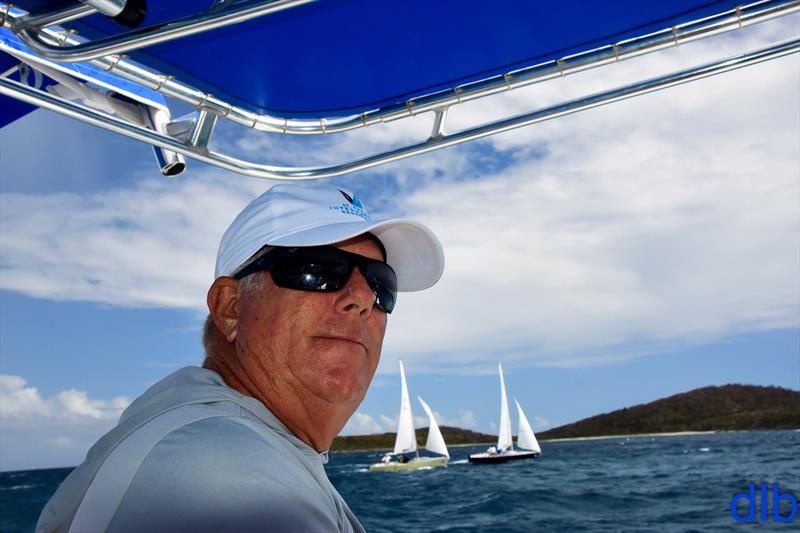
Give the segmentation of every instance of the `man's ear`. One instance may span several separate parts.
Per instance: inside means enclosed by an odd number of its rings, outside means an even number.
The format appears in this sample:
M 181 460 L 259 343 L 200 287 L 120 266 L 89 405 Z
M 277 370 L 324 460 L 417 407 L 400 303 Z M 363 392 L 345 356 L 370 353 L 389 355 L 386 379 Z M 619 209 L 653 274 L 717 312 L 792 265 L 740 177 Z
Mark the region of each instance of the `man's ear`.
M 239 281 L 230 277 L 221 277 L 216 279 L 210 288 L 207 297 L 207 303 L 212 320 L 217 328 L 225 337 L 228 342 L 232 342 L 236 339 L 238 324 L 237 301 L 239 290 Z

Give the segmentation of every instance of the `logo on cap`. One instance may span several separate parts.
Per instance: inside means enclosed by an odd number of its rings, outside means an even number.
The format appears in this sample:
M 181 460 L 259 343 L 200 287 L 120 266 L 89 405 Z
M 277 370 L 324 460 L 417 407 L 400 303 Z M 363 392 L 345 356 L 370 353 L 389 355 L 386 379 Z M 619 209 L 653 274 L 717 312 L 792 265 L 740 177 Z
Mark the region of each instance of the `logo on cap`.
M 357 216 L 365 220 L 371 220 L 371 219 L 362 202 L 355 195 L 351 195 L 340 189 L 337 190 L 344 196 L 348 203 L 344 203 L 330 206 L 330 209 L 346 214 Z

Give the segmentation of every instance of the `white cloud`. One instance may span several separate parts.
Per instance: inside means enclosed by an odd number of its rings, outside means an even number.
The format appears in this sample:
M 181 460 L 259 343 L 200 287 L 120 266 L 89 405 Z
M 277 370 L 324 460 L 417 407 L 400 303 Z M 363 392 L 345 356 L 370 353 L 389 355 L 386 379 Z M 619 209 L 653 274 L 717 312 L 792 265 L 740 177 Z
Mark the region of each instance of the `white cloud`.
M 397 430 L 398 420 L 398 416 L 391 417 L 381 413 L 378 418 L 380 426 L 384 432 L 394 432 Z M 427 416 L 413 415 L 413 407 L 412 410 L 412 420 L 415 428 L 426 427 L 428 426 L 428 420 Z M 437 422 L 442 418 L 438 412 L 434 412 Z
M 407 353 L 450 352 L 461 361 L 489 353 L 526 352 L 525 358 L 549 364 L 551 357 L 616 347 L 626 343 L 715 337 L 736 331 L 795 326 L 798 322 L 798 288 L 799 163 L 797 123 L 774 116 L 767 122 L 754 118 L 745 132 L 734 120 L 726 119 L 731 134 L 711 137 L 703 124 L 681 116 L 690 126 L 678 142 L 632 123 L 613 132 L 612 139 L 592 144 L 590 138 L 602 139 L 600 128 L 586 117 L 574 117 L 576 142 L 582 145 L 580 162 L 575 161 L 576 146 L 559 145 L 547 159 L 523 162 L 501 173 L 471 182 L 431 187 L 410 200 L 414 215 L 432 225 L 447 249 L 447 269 L 441 284 L 430 292 L 401 299 L 386 345 Z M 657 122 L 667 113 L 639 102 L 639 111 Z M 724 116 L 725 109 L 708 103 L 707 112 Z M 798 107 L 788 98 L 782 100 L 792 117 Z
M 356 411 L 351 417 L 340 433 L 343 435 L 360 435 L 382 433 L 386 431 L 381 425 L 377 423 L 373 417 L 367 414 Z
M 434 410 L 433 414 L 439 426 L 446 426 L 473 429 L 477 427 L 478 422 L 476 414 L 470 409 L 458 411 L 458 417 L 450 418 L 443 415 L 438 411 Z M 428 420 L 427 416 L 415 416 L 414 419 L 415 427 L 428 427 Z
M 134 188 L 82 195 L 61 193 L 41 195 L 7 193 L 0 195 L 2 229 L 0 273 L 3 287 L 38 297 L 59 300 L 83 300 L 122 306 L 159 306 L 200 309 L 213 272 L 217 244 L 224 230 L 239 210 L 268 185 L 261 181 L 204 179 L 197 179 L 171 182 L 161 179 L 145 179 Z
M 446 425 L 452 425 L 458 427 L 469 429 L 473 429 L 477 428 L 478 424 L 478 419 L 474 411 L 470 410 L 464 410 L 459 412 L 459 417 L 452 422 Z
M 397 427 L 397 417 L 393 418 L 383 414 L 379 415 L 377 419 L 370 415 L 357 411 L 350 419 L 341 432 L 342 435 L 358 435 L 391 432 L 395 432 Z M 477 428 L 478 418 L 472 410 L 459 411 L 457 418 L 447 418 L 437 411 L 433 412 L 439 426 L 452 426 L 470 429 Z M 414 428 L 427 428 L 429 423 L 428 417 L 414 415 L 413 420 Z
M 43 398 L 36 388 L 27 386 L 27 381 L 18 376 L 2 374 L 0 378 L 0 411 L 5 427 L 15 427 L 19 425 L 35 425 L 42 421 L 41 418 L 50 418 L 71 423 L 92 420 L 116 420 L 129 403 L 128 398 L 121 396 L 108 401 L 90 399 L 86 392 L 73 389 L 65 390 L 50 398 Z
M 390 417 L 381 413 L 378 418 L 380 425 L 388 431 L 392 431 L 396 430 L 398 421 L 398 416 Z
M 116 420 L 129 403 L 127 397 L 117 397 L 110 401 L 96 400 L 89 400 L 87 392 L 72 389 L 61 392 L 57 397 L 60 402 L 69 412 L 79 416 L 84 416 L 96 419 L 106 419 L 110 418 Z
M 498 358 L 524 364 L 567 366 L 607 363 L 735 334 L 800 325 L 800 253 L 800 141 L 797 56 L 791 57 L 509 133 L 492 139 L 492 145 L 513 154 L 540 153 L 545 157 L 519 156 L 509 168 L 463 183 L 434 183 L 408 199 L 407 212 L 429 224 L 442 239 L 447 255 L 446 273 L 439 285 L 426 293 L 403 295 L 391 320 L 382 367 L 390 371 L 399 353 L 423 372 L 435 353 L 438 366 L 474 364 L 486 369 Z
M 0 466 L 0 470 L 7 470 L 75 465 L 81 462 L 87 449 L 103 434 L 114 426 L 121 413 L 130 402 L 128 398 L 120 396 L 109 400 L 91 399 L 86 392 L 73 389 L 63 391 L 51 397 L 43 397 L 35 387 L 28 386 L 25 379 L 11 375 L 0 375 Z M 42 463 L 35 464 L 29 463 L 34 456 Z
M 428 416 L 421 416 L 415 415 L 412 416 L 413 420 L 413 424 L 415 428 L 419 428 L 428 427 L 429 421 Z M 441 417 L 438 413 L 434 411 L 434 415 L 437 420 L 437 424 Z
M 432 290 L 402 296 L 391 320 L 380 371 L 394 372 L 400 354 L 422 372 L 432 366 L 488 370 L 499 357 L 519 365 L 569 366 L 608 363 L 736 334 L 798 325 L 800 225 L 800 142 L 797 55 L 705 80 L 507 133 L 467 149 L 447 150 L 379 170 L 393 175 L 407 195 L 399 195 L 392 208 L 429 224 L 443 240 L 448 260 L 444 279 Z M 172 181 L 144 179 L 135 187 L 94 194 L 0 194 L 2 287 L 44 298 L 91 301 L 122 306 L 164 306 L 202 310 L 219 237 L 236 212 L 268 183 L 202 170 L 189 178 Z M 760 26 L 741 37 L 695 43 L 666 57 L 654 55 L 611 67 L 603 77 L 592 74 L 510 93 L 493 107 L 519 113 L 524 100 L 546 105 L 559 95 L 574 96 L 684 64 L 687 56 L 729 55 L 739 48 L 752 48 L 792 26 L 791 22 Z M 341 141 L 319 141 L 313 157 L 353 156 L 356 146 L 382 147 L 427 131 L 418 120 L 409 125 L 357 132 Z M 454 116 L 453 126 L 481 121 L 489 111 L 470 106 Z M 240 149 L 263 152 L 274 143 L 247 136 L 237 141 Z M 499 171 L 481 168 L 481 150 L 510 164 Z M 278 154 L 278 158 L 309 154 L 293 145 Z M 379 171 L 360 174 L 366 191 Z M 379 417 L 374 424 L 390 430 L 389 417 Z M 379 204 L 387 200 L 372 192 Z
M 553 425 L 551 421 L 543 417 L 539 416 L 534 416 L 532 425 L 532 429 L 536 432 L 544 431 L 551 428 Z
M 51 413 L 51 406 L 46 403 L 40 396 L 36 388 L 25 387 L 26 381 L 22 378 L 18 376 L 6 375 L 0 375 L 0 411 L 4 420 L 16 418 L 22 418 L 33 415 L 46 416 Z

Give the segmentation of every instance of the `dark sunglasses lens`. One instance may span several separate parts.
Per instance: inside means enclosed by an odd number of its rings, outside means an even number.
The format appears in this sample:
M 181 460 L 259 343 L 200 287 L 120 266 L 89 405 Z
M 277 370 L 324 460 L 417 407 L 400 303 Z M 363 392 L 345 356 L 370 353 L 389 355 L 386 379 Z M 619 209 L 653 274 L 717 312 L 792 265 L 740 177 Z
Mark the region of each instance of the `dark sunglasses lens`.
M 392 268 L 388 265 L 382 262 L 368 262 L 364 267 L 364 275 L 368 284 L 376 296 L 376 305 L 387 313 L 391 313 L 396 303 L 397 284 L 396 275 Z
M 391 267 L 385 263 L 356 256 L 331 247 L 322 247 L 318 248 L 295 248 L 277 252 L 273 255 L 274 266 L 270 269 L 274 282 L 279 286 L 290 289 L 321 292 L 336 292 L 346 285 L 354 267 L 359 266 L 370 288 L 376 296 L 376 305 L 387 313 L 391 313 L 396 303 L 397 282 L 395 273 Z
M 291 250 L 286 253 L 277 261 L 277 265 L 272 272 L 275 283 L 280 286 L 300 290 L 326 292 L 332 292 L 341 289 L 347 282 L 351 270 L 346 258 L 332 250 L 321 249 L 301 248 Z

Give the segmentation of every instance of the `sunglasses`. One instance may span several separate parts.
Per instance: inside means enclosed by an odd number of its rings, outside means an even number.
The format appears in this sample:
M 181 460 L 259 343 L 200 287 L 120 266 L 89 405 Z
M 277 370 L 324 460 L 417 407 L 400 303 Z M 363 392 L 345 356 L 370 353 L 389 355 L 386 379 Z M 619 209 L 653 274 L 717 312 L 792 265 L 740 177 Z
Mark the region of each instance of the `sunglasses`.
M 275 284 L 280 287 L 304 291 L 319 292 L 334 292 L 344 288 L 354 270 L 357 266 L 376 298 L 375 305 L 387 313 L 391 313 L 396 303 L 397 279 L 394 270 L 385 262 L 345 251 L 332 246 L 276 248 L 259 257 L 232 277 L 241 279 L 253 273 L 261 271 L 269 271 Z

